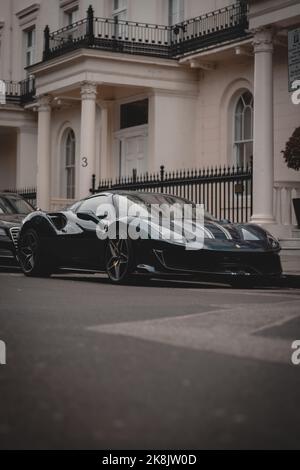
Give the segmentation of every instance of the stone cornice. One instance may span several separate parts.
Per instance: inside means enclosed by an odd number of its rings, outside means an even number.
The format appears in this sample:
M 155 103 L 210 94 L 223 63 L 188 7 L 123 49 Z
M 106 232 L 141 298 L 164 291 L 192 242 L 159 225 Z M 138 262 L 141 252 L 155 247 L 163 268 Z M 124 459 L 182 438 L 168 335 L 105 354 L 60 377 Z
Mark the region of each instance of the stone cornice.
M 81 96 L 83 100 L 95 100 L 97 95 L 97 87 L 96 83 L 88 81 L 85 81 L 81 83 Z
M 273 52 L 273 37 L 274 33 L 272 29 L 267 27 L 265 28 L 258 28 L 252 32 L 254 32 L 253 44 L 254 50 L 255 53 L 266 52 Z
M 46 112 L 51 110 L 52 96 L 50 95 L 43 95 L 38 97 L 37 107 L 39 112 Z
M 20 20 L 27 16 L 27 15 L 31 15 L 34 13 L 38 14 L 37 13 L 40 8 L 40 3 L 35 3 L 21 10 L 16 13 L 17 18 Z

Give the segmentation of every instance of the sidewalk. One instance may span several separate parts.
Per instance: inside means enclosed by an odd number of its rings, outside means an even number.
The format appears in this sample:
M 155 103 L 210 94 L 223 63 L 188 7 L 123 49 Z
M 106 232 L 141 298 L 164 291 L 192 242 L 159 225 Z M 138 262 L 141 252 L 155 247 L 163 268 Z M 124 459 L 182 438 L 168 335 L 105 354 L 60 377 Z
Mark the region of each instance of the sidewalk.
M 300 288 L 300 256 L 298 255 L 293 256 L 289 255 L 281 255 L 281 260 L 283 271 L 283 286 L 285 287 Z
M 300 255 L 290 256 L 292 255 L 281 255 L 281 259 L 283 271 L 284 274 L 291 275 L 295 275 L 300 276 Z

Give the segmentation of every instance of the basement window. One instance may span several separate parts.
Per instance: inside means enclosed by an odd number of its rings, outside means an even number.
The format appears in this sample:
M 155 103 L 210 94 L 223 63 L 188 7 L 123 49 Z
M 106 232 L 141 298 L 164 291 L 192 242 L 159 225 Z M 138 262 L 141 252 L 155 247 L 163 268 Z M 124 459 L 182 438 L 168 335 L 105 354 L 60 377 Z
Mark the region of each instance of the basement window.
M 148 99 L 143 99 L 145 100 L 141 100 L 121 105 L 120 112 L 120 129 L 130 128 L 131 127 L 148 124 Z

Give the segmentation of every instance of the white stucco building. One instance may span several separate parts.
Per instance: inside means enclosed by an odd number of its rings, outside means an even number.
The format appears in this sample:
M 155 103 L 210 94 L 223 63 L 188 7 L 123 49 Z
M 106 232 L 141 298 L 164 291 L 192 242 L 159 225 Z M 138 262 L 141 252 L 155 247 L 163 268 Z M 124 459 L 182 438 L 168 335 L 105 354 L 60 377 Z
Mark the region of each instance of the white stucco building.
M 93 173 L 98 179 L 130 174 L 135 167 L 139 173 L 157 171 L 163 163 L 167 170 L 218 165 L 245 165 L 253 161 L 253 221 L 267 225 L 271 231 L 284 238 L 291 238 L 294 222 L 291 199 L 300 189 L 299 172 L 288 170 L 280 152 L 300 121 L 300 105 L 293 104 L 288 81 L 288 31 L 300 27 L 300 0 L 252 0 L 246 1 L 219 0 L 64 0 L 0 0 L 0 79 L 15 82 L 35 76 L 35 92 L 31 93 L 31 83 L 25 82 L 15 93 L 22 96 L 22 102 L 13 99 L 13 83 L 7 83 L 7 104 L 0 104 L 0 188 L 36 186 L 39 207 L 45 209 L 63 206 L 67 200 L 88 196 Z M 51 33 L 43 32 L 47 24 Z M 93 8 L 86 15 L 90 3 Z

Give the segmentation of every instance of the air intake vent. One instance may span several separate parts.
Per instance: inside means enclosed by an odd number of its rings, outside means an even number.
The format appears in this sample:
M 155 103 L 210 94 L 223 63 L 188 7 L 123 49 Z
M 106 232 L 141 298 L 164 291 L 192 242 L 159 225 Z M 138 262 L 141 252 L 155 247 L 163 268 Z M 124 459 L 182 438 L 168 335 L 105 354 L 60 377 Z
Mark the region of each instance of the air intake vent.
M 19 227 L 12 227 L 10 230 L 10 234 L 15 248 L 17 251 L 18 247 L 18 241 L 20 229 Z

